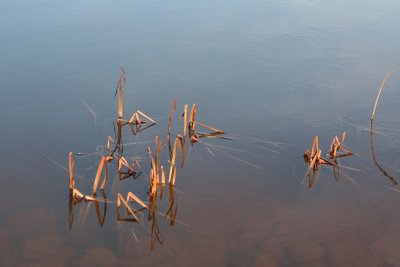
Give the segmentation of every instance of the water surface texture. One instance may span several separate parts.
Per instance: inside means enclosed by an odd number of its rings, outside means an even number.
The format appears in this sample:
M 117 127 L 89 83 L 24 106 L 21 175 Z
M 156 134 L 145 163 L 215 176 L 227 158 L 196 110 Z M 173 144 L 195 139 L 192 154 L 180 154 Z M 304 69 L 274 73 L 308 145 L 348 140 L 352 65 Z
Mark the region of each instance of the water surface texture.
M 400 128 L 399 123 L 400 73 L 395 73 L 386 84 L 379 103 L 371 137 L 370 117 L 377 90 L 386 72 L 400 61 L 400 3 L 394 0 L 374 1 L 271 0 L 171 1 L 96 1 L 2 0 L 0 4 L 0 124 L 0 175 L 2 192 L 0 198 L 0 266 L 371 266 L 400 266 L 400 215 L 399 211 L 400 191 Z M 140 215 L 140 222 L 118 221 L 116 204 L 117 193 L 133 192 L 146 201 L 150 166 L 146 150 L 149 145 L 153 149 L 156 134 L 166 144 L 168 115 L 175 97 L 178 101 L 172 134 L 182 133 L 182 113 L 184 104 L 196 103 L 198 121 L 224 130 L 234 140 L 206 139 L 187 148 L 184 169 L 177 165 L 177 182 L 173 191 L 166 188 L 164 197 L 157 202 L 157 237 L 146 210 Z M 79 203 L 70 209 L 69 194 L 68 152 L 75 152 L 76 184 L 83 193 L 90 194 L 100 154 L 92 154 L 106 144 L 107 136 L 114 136 L 114 125 L 117 119 L 117 100 L 114 95 L 120 73 L 120 66 L 124 66 L 127 78 L 124 94 L 124 111 L 127 116 L 140 109 L 159 123 L 136 136 L 127 128 L 123 129 L 124 154 L 141 162 L 143 175 L 119 181 L 113 162 L 105 191 L 106 203 Z M 310 149 L 314 136 L 318 135 L 324 157 L 334 136 L 344 131 L 348 134 L 344 143 L 354 152 L 353 156 L 339 159 L 339 171 L 324 165 L 309 179 L 302 155 L 305 149 Z M 175 219 L 166 216 L 173 196 Z M 167 148 L 163 147 L 163 164 L 167 166 Z

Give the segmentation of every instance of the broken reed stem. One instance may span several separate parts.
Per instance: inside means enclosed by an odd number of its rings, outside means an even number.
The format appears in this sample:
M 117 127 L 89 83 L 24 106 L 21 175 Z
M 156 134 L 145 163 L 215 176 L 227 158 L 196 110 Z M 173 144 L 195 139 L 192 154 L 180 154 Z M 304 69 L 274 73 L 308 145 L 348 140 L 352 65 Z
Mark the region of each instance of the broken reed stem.
M 384 87 L 386 82 L 389 78 L 394 72 L 399 66 L 400 68 L 400 64 L 397 64 L 389 70 L 389 71 L 385 76 L 382 82 L 378 91 L 378 92 L 374 105 L 373 110 L 371 116 L 371 120 L 374 120 L 374 118 L 378 102 L 381 93 Z
M 70 152 L 69 155 L 69 173 L 70 177 L 69 182 L 69 188 L 72 189 L 75 187 L 75 182 L 73 173 L 74 171 L 74 161 L 72 152 Z
M 183 131 L 183 138 L 184 142 L 186 140 L 187 132 L 188 123 L 187 122 L 188 106 L 189 105 L 185 104 L 184 109 L 184 116 Z
M 165 182 L 165 173 L 164 168 L 165 167 L 161 166 L 161 184 L 163 184 L 164 186 Z
M 105 158 L 106 157 L 102 156 L 99 163 L 97 171 L 94 182 L 93 187 L 92 193 L 93 192 L 94 194 L 97 190 L 98 184 L 103 168 L 105 160 Z
M 119 89 L 118 106 L 118 121 L 121 121 L 123 117 L 123 90 L 125 82 L 125 72 L 123 67 L 121 67 L 121 74 L 119 84 Z
M 118 159 L 118 173 L 122 173 L 122 167 L 125 166 L 128 170 L 128 172 L 133 174 L 134 172 L 135 174 L 134 168 L 134 164 L 130 165 L 129 164 L 127 160 L 126 161 L 125 157 L 121 156 Z
M 158 136 L 156 136 L 155 139 L 155 152 L 154 159 L 155 175 L 156 183 L 158 186 L 159 180 L 159 153 L 161 149 L 161 145 L 159 141 Z
M 149 209 L 148 205 L 147 205 L 142 201 L 135 195 L 131 192 L 128 192 L 127 196 L 127 200 L 125 200 L 129 203 L 131 199 L 132 199 L 137 202 L 144 208 Z
M 157 184 L 158 184 L 157 177 L 156 169 L 157 169 L 155 161 L 151 154 L 151 150 L 149 146 L 148 148 L 148 153 L 151 163 L 151 168 L 149 176 L 149 186 L 150 184 L 149 194 L 150 196 L 154 194 L 156 192 Z
M 342 145 L 344 141 L 346 136 L 346 132 L 345 131 L 342 133 L 341 140 Z
M 177 100 L 175 99 L 169 115 L 168 124 L 168 142 L 170 142 L 171 127 L 172 121 L 172 117 L 174 112 L 176 108 Z
M 216 128 L 209 126 L 203 124 L 197 121 L 195 122 L 197 126 L 198 125 L 199 125 L 203 127 L 211 130 L 215 132 L 216 133 L 221 134 L 225 133 L 225 132 Z
M 139 110 L 138 109 L 137 113 L 148 119 L 150 121 L 155 124 L 157 124 L 157 122 L 155 120 L 148 116 L 144 113 Z
M 314 166 L 316 163 L 318 157 L 317 156 L 316 154 L 315 156 L 310 159 L 312 159 L 309 165 L 309 170 L 311 170 Z
M 195 128 L 195 124 L 196 110 L 196 105 L 195 102 L 192 106 L 190 118 L 190 121 L 189 122 L 192 130 L 194 133 Z

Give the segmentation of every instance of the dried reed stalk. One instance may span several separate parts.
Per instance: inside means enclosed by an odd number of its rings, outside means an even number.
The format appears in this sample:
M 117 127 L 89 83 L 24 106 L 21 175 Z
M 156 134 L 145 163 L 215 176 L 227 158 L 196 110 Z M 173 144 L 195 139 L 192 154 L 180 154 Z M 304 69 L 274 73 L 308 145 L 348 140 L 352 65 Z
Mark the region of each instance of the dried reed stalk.
M 106 157 L 102 156 L 99 163 L 97 171 L 93 185 L 93 189 L 92 191 L 94 194 L 97 190 L 98 184 L 103 168 L 105 162 L 105 158 Z
M 126 161 L 125 157 L 121 156 L 118 159 L 118 172 L 121 173 L 122 171 L 122 167 L 125 166 L 128 170 L 128 172 L 133 174 L 134 172 L 135 174 L 134 168 L 134 164 L 130 165 L 129 164 L 127 160 Z
M 157 124 L 157 122 L 153 119 L 145 114 L 139 110 L 136 112 L 141 115 L 147 119 L 151 122 L 155 124 Z
M 144 113 L 139 110 L 134 113 L 133 114 L 130 119 L 127 123 L 131 125 L 136 124 L 134 125 L 139 125 L 144 123 L 142 119 L 141 120 L 139 115 L 140 115 L 144 117 L 148 120 L 153 124 L 157 124 L 157 122 L 153 119 Z
M 160 143 L 159 139 L 157 135 L 155 138 L 155 152 L 154 159 L 155 175 L 157 186 L 159 183 L 159 154 L 161 150 L 161 141 Z
M 373 110 L 371 116 L 371 121 L 375 119 L 374 118 L 378 102 L 381 93 L 384 87 L 386 82 L 389 78 L 394 72 L 396 69 L 400 67 L 400 64 L 397 64 L 389 70 L 389 71 L 385 76 L 382 82 L 378 91 L 378 93 L 375 101 Z
M 189 122 L 189 132 L 190 136 L 195 133 L 195 129 L 196 115 L 197 107 L 196 109 L 196 105 L 195 102 L 192 106 L 191 111 Z
M 164 168 L 165 167 L 161 166 L 161 184 L 165 185 L 163 184 L 165 184 L 165 178 L 166 180 L 165 176 L 165 173 Z
M 157 190 L 157 186 L 155 180 L 154 170 L 152 169 L 150 170 L 149 179 L 150 188 L 149 191 L 149 195 L 150 197 L 154 195 L 155 194 Z
M 137 112 L 135 112 L 131 117 L 128 123 L 131 124 L 135 123 L 136 124 L 141 124 L 142 122 L 139 117 Z
M 188 124 L 187 122 L 188 106 L 186 103 L 184 107 L 184 111 L 183 118 L 184 116 L 183 131 L 183 140 L 186 141 L 187 131 Z
M 151 163 L 151 168 L 149 176 L 149 185 L 150 183 L 149 195 L 151 196 L 156 192 L 158 183 L 156 169 L 157 169 L 155 161 L 151 154 L 151 150 L 149 146 L 147 150 Z
M 177 146 L 179 146 L 180 142 L 179 138 L 175 138 L 174 146 L 172 156 L 170 163 L 170 167 L 169 178 L 168 183 L 172 185 L 176 184 L 175 183 L 176 177 L 176 164 L 175 166 L 176 158 L 176 154 Z
M 119 89 L 118 106 L 118 121 L 121 121 L 123 117 L 123 90 L 125 83 L 126 78 L 125 75 L 125 71 L 123 67 L 121 67 L 121 73 L 119 83 Z
M 210 134 L 225 134 L 225 132 L 216 128 L 209 126 L 208 126 L 197 121 L 194 123 L 197 125 L 199 125 L 205 128 L 209 129 L 213 131 L 214 132 Z
M 97 199 L 89 196 L 85 195 L 78 190 L 79 189 L 74 188 L 70 191 L 72 191 L 72 195 L 74 199 L 74 200 L 78 201 L 78 202 L 82 200 L 89 201 L 98 201 Z
M 171 127 L 172 121 L 172 117 L 174 112 L 176 108 L 177 102 L 177 100 L 175 99 L 169 115 L 168 124 L 168 142 L 170 142 Z
M 71 151 L 69 154 L 69 173 L 70 177 L 69 182 L 69 188 L 72 189 L 75 187 L 75 181 L 73 173 L 74 173 L 74 161 L 73 154 Z
M 149 209 L 148 205 L 147 205 L 135 195 L 131 192 L 128 192 L 126 201 L 129 203 L 132 200 L 138 202 L 138 204 L 139 204 L 144 208 Z

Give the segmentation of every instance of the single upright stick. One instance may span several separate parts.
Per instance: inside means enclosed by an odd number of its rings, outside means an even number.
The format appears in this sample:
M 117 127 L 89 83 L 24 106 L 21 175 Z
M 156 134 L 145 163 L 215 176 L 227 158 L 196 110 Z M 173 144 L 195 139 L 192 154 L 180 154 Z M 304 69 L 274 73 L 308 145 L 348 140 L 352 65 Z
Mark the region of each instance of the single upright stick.
M 121 67 L 121 74 L 119 82 L 119 89 L 118 106 L 118 121 L 121 121 L 123 117 L 123 90 L 125 82 L 125 72 L 123 67 Z
M 74 174 L 73 176 L 74 168 L 74 161 L 72 152 L 70 152 L 69 155 L 69 171 L 70 177 L 69 184 L 69 188 L 72 189 L 75 187 Z

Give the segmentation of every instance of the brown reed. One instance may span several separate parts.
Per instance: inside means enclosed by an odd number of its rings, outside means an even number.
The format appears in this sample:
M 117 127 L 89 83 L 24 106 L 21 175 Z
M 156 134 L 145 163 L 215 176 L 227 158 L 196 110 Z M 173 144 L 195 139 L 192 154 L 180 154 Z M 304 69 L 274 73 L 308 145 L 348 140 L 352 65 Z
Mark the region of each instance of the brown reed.
M 400 64 L 396 64 L 398 65 L 393 66 L 385 76 L 382 82 L 378 91 L 377 97 L 376 97 L 372 113 L 371 114 L 371 121 L 375 120 L 374 119 L 375 114 L 378 102 L 379 99 L 382 91 L 385 85 L 385 84 L 389 78 L 394 72 L 394 71 L 400 67 Z
M 69 188 L 72 189 L 75 187 L 75 181 L 73 171 L 74 173 L 74 161 L 73 154 L 71 151 L 69 154 L 69 173 L 70 177 L 69 182 Z
M 105 157 L 103 156 L 102 156 L 99 163 L 96 175 L 94 180 L 92 193 L 95 193 L 97 190 L 99 180 L 104 166 L 105 161 Z
M 168 124 L 168 142 L 170 142 L 171 129 L 172 119 L 173 114 L 176 108 L 177 103 L 177 99 L 175 99 L 169 115 Z
M 187 124 L 188 110 L 188 106 L 186 103 L 184 106 L 184 111 L 183 115 L 184 119 L 183 128 L 183 139 L 185 143 L 186 140 L 187 132 L 188 122 Z
M 180 142 L 179 138 L 175 138 L 175 139 L 172 156 L 170 162 L 169 180 L 168 181 L 169 184 L 174 185 L 176 180 L 176 164 L 175 166 L 176 158 L 176 154 L 177 146 L 181 145 L 180 144 Z
M 119 89 L 118 106 L 118 121 L 121 121 L 123 117 L 123 90 L 125 83 L 126 80 L 125 71 L 123 67 L 121 67 L 121 73 L 119 81 Z

